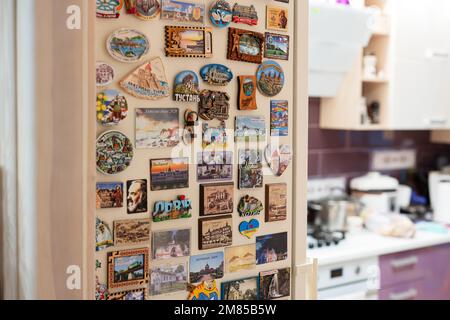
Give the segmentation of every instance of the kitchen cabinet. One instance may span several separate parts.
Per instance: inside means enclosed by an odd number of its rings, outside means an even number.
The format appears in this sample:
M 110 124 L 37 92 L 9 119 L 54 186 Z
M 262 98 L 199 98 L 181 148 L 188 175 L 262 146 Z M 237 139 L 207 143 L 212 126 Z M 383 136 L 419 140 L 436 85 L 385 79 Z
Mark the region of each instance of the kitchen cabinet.
M 381 256 L 379 260 L 380 266 L 380 287 L 379 298 L 382 300 L 450 300 L 450 244 L 438 246 L 421 249 Z
M 382 16 L 386 17 L 386 31 L 381 32 L 374 29 L 373 37 L 356 62 L 353 70 L 348 75 L 345 83 L 336 97 L 322 99 L 321 127 L 330 129 L 369 130 L 434 130 L 450 128 L 450 92 L 446 85 L 450 80 L 450 23 L 447 18 L 450 13 L 450 3 L 445 0 L 436 0 L 431 7 L 421 0 L 401 1 L 366 0 L 366 6 L 374 5 L 382 9 Z M 373 54 L 378 58 L 377 71 L 383 71 L 382 75 L 372 78 L 365 78 L 363 71 L 363 56 L 367 54 Z M 367 121 L 361 97 L 366 98 L 366 106 L 376 102 L 380 104 L 377 122 Z

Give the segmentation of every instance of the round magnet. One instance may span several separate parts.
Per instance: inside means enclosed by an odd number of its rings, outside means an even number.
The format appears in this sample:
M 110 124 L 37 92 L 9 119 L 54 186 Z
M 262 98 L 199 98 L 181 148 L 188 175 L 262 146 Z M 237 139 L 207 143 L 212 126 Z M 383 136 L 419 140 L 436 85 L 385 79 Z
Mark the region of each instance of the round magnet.
M 271 97 L 278 95 L 282 90 L 284 86 L 285 79 L 285 75 L 281 65 L 274 61 L 270 60 L 262 63 L 259 67 L 257 73 L 257 84 L 260 91 L 265 95 Z
M 114 80 L 115 76 L 115 72 L 114 68 L 110 65 L 104 62 L 97 62 L 96 65 L 96 85 L 100 87 L 102 87 L 110 85 Z
M 108 175 L 113 175 L 118 174 L 126 170 L 130 165 L 133 158 L 134 151 L 133 150 L 133 145 L 130 139 L 122 133 L 117 131 L 108 131 L 99 137 L 96 144 L 96 159 L 98 172 Z
M 159 14 L 161 10 L 161 6 L 158 0 L 137 0 L 136 3 L 136 16 L 141 19 L 144 20 L 151 20 L 157 17 Z
M 120 17 L 120 10 L 122 9 L 123 5 L 123 0 L 96 0 L 96 16 L 99 18 L 112 19 L 116 19 Z
M 107 41 L 107 50 L 112 57 L 119 61 L 131 63 L 139 61 L 143 56 L 147 54 L 150 48 L 150 44 L 148 38 L 142 33 L 136 30 L 124 28 L 116 31 L 111 34 Z
M 232 10 L 230 5 L 227 1 L 223 0 L 218 0 L 213 3 L 210 9 L 210 19 L 212 24 L 217 27 L 222 28 L 229 26 L 232 20 Z

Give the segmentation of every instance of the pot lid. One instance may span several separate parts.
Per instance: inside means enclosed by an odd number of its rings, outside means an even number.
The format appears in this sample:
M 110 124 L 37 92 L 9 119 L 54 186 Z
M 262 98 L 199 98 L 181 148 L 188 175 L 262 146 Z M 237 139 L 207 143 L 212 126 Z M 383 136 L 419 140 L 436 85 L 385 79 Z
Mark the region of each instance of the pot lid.
M 399 184 L 398 180 L 392 177 L 376 172 L 371 172 L 366 175 L 358 178 L 353 179 L 350 184 L 350 188 L 353 190 L 364 191 L 376 191 L 391 190 L 395 190 L 398 188 Z

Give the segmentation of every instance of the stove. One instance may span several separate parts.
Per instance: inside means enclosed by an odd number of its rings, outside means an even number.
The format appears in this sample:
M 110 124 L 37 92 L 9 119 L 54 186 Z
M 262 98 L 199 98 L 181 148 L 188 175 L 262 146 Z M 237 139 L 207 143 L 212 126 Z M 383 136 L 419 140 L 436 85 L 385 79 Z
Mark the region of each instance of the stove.
M 308 229 L 308 237 L 307 241 L 309 249 L 316 249 L 326 247 L 337 246 L 346 239 L 346 231 L 337 231 L 331 232 L 323 230 L 320 226 L 316 226 Z

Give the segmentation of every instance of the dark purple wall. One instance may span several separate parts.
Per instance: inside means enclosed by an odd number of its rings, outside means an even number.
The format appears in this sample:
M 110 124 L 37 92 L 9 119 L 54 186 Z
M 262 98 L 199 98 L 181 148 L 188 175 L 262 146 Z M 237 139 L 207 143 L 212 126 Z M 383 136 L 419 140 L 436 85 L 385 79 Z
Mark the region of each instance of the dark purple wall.
M 421 171 L 433 169 L 437 168 L 437 162 L 440 157 L 444 157 L 450 158 L 450 145 L 439 145 L 430 143 L 430 131 L 402 131 L 396 132 L 392 131 L 388 132 L 379 131 L 375 132 L 363 132 L 331 130 L 323 130 L 319 128 L 320 106 L 320 99 L 310 99 L 309 138 L 309 176 L 314 177 L 337 176 L 356 177 L 366 173 L 370 170 L 371 152 L 377 149 L 390 149 L 413 148 L 417 150 L 417 166 Z M 398 175 L 399 173 L 391 173 L 389 174 Z

